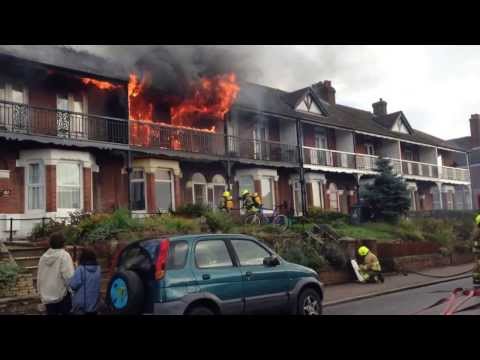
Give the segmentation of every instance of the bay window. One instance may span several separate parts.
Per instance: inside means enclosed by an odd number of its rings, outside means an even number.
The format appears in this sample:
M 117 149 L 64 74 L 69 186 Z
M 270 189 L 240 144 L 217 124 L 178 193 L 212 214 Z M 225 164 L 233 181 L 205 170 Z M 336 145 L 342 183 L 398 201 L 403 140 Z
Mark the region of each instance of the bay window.
M 72 162 L 70 163 L 61 163 L 57 164 L 56 171 L 57 195 L 57 208 L 62 209 L 77 210 L 82 208 L 82 170 L 80 164 Z
M 274 210 L 275 201 L 274 190 L 273 182 L 273 178 L 269 177 L 262 177 L 261 180 L 261 186 L 262 198 L 263 208 L 267 210 Z
M 207 198 L 207 185 L 206 178 L 200 173 L 195 173 L 192 177 L 192 195 L 193 203 L 196 204 L 202 204 L 206 205 L 208 203 Z

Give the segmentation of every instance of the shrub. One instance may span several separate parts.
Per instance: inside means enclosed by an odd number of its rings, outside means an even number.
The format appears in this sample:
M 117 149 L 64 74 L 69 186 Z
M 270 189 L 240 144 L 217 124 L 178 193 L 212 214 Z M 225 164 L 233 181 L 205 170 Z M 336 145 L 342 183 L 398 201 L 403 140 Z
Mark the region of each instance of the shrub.
M 421 230 L 416 224 L 409 220 L 400 220 L 399 222 L 393 229 L 395 233 L 401 240 L 414 241 L 421 241 L 425 240 L 425 239 Z
M 294 263 L 298 264 L 318 270 L 322 269 L 326 264 L 325 258 L 319 254 L 316 250 L 306 245 L 304 246 L 293 246 L 289 247 L 286 251 L 280 254 L 285 260 Z
M 173 212 L 173 214 L 178 216 L 191 218 L 204 216 L 208 211 L 208 207 L 202 204 L 184 204 L 186 205 L 179 206 L 176 211 Z
M 455 236 L 452 224 L 450 222 L 438 219 L 428 218 L 414 219 L 413 222 L 420 230 L 425 240 L 435 242 L 441 245 L 446 247 L 454 241 Z
M 338 244 L 334 243 L 327 243 L 321 248 L 321 253 L 331 266 L 337 269 L 341 269 L 345 268 L 347 263 L 347 259 L 345 254 L 343 250 Z
M 349 223 L 349 215 L 338 212 L 329 211 L 319 208 L 313 207 L 308 210 L 308 218 L 312 221 L 318 223 L 323 223 L 330 224 L 334 222 L 339 223 Z
M 39 223 L 35 225 L 30 236 L 32 240 L 36 240 L 45 237 L 49 237 L 51 234 L 59 232 L 64 232 L 67 227 L 67 225 L 63 222 L 59 222 L 52 219 L 50 219 L 43 224 Z
M 20 270 L 19 266 L 14 263 L 13 263 L 7 262 L 9 263 L 0 263 L 0 289 L 4 289 L 9 287 L 15 285 L 17 277 L 18 274 Z
M 177 216 L 165 215 L 161 215 L 159 216 L 151 217 L 144 220 L 143 225 L 144 229 L 155 231 L 161 233 L 169 234 L 180 233 L 186 234 L 191 233 L 196 233 L 200 232 L 200 224 L 196 221 L 194 219 L 190 219 Z
M 235 225 L 230 215 L 224 212 L 220 211 L 209 211 L 205 213 L 206 222 L 211 232 L 215 232 L 219 231 L 225 233 L 230 232 Z

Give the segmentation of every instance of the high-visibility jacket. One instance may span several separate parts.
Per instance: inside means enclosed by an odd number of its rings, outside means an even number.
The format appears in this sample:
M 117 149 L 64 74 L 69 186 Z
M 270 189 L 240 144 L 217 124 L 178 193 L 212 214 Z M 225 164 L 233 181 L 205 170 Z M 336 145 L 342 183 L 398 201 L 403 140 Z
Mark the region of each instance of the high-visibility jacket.
M 367 271 L 371 271 L 380 272 L 381 270 L 381 266 L 377 256 L 370 251 L 365 257 L 364 260 L 364 264 L 363 269 Z
M 221 199 L 220 203 L 219 205 L 220 209 L 224 209 L 229 210 L 233 209 L 233 197 L 231 196 L 223 196 Z

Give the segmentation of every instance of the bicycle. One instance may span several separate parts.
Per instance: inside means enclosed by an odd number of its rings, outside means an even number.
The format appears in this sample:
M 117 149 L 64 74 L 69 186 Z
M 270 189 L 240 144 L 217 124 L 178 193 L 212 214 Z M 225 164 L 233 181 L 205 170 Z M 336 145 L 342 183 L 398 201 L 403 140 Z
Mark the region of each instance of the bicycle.
M 279 213 L 279 209 L 283 207 L 283 204 L 275 207 L 273 214 L 271 216 L 267 216 L 263 214 L 263 207 L 260 207 L 259 211 L 254 213 L 249 214 L 245 217 L 244 224 L 248 225 L 249 224 L 258 225 L 271 224 L 277 227 L 282 231 L 288 230 L 289 222 L 288 217 L 284 215 Z

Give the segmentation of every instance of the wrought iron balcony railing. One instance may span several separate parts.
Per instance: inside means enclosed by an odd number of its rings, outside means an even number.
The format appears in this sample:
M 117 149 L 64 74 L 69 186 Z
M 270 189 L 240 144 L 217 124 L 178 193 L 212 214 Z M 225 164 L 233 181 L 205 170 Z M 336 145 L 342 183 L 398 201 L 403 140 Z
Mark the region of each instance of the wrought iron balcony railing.
M 120 144 L 128 144 L 128 121 L 109 117 L 52 109 L 38 107 L 17 103 L 5 101 L 0 101 L 0 132 L 6 132 L 30 135 L 47 136 L 51 136 L 68 139 L 85 140 L 106 142 Z
M 274 161 L 294 163 L 298 163 L 298 147 L 295 145 L 288 144 L 272 141 L 268 141 L 242 138 L 234 136 L 227 136 L 228 140 L 228 155 L 232 157 L 256 160 Z

